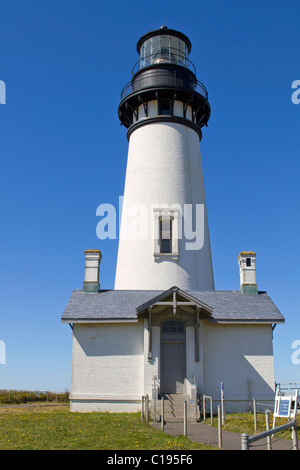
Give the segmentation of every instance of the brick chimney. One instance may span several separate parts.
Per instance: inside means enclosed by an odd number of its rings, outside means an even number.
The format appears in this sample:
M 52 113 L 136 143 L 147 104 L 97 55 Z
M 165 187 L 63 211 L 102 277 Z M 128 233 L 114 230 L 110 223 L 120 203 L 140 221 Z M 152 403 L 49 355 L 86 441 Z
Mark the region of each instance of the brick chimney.
M 99 288 L 100 288 L 99 279 L 100 264 L 102 256 L 101 252 L 98 250 L 85 250 L 85 275 L 83 285 L 83 292 L 98 292 Z

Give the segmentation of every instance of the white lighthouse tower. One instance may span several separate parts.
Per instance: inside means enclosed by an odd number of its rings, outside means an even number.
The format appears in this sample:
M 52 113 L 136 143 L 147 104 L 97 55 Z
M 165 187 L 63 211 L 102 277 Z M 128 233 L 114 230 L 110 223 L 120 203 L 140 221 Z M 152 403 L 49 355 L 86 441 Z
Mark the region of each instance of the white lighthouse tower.
M 132 79 L 122 90 L 119 108 L 120 122 L 128 129 L 127 134 L 129 145 L 115 284 L 115 290 L 166 290 L 173 286 L 186 290 L 214 290 L 214 284 L 203 175 L 199 142 L 202 137 L 201 128 L 209 122 L 210 108 L 206 87 L 197 80 L 195 68 L 189 59 L 191 42 L 183 33 L 164 27 L 148 33 L 137 42 L 137 49 L 140 59 L 134 67 Z

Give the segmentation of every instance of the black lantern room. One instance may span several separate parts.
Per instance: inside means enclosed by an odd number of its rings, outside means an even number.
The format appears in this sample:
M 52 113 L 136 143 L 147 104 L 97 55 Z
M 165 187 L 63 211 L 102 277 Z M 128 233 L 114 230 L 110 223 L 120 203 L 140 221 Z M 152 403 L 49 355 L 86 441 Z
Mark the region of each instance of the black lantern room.
M 201 128 L 208 123 L 210 115 L 210 108 L 207 91 L 204 85 L 197 80 L 195 67 L 189 59 L 189 54 L 191 50 L 191 43 L 187 36 L 180 32 L 163 26 L 159 29 L 148 33 L 141 37 L 136 45 L 140 58 L 133 68 L 132 73 L 132 79 L 126 84 L 121 93 L 121 99 L 118 111 L 120 121 L 128 130 L 128 137 L 135 128 L 157 121 L 169 121 L 183 123 L 195 129 L 201 138 Z M 157 101 L 157 113 L 148 115 L 148 104 L 152 101 Z M 182 112 L 179 116 L 174 113 L 174 101 L 182 103 Z M 139 118 L 139 110 L 142 105 L 143 117 Z M 188 106 L 192 111 L 192 115 L 187 117 Z

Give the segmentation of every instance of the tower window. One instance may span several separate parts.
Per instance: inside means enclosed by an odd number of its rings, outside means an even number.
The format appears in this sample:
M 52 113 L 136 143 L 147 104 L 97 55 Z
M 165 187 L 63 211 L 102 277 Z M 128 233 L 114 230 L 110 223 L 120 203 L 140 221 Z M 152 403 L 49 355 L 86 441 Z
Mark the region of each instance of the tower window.
M 172 103 L 169 101 L 159 101 L 158 104 L 158 114 L 161 115 L 172 115 Z
M 153 209 L 154 213 L 154 260 L 158 261 L 167 259 L 178 260 L 179 257 L 178 248 L 179 216 L 180 211 L 177 209 L 167 210 L 169 209 Z
M 172 217 L 168 216 L 163 216 L 161 217 L 160 218 L 159 226 L 160 244 L 160 253 L 171 253 L 172 251 Z
M 246 258 L 246 266 L 249 266 L 250 268 L 251 264 L 251 258 Z

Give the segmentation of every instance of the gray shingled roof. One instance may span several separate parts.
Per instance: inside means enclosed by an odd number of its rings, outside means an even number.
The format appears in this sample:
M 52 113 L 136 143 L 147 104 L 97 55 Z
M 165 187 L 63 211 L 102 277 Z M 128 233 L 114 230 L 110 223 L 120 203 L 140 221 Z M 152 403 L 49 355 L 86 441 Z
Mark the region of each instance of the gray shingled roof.
M 62 321 L 71 323 L 78 321 L 133 320 L 137 319 L 137 308 L 154 298 L 163 293 L 163 291 L 139 290 L 103 290 L 96 293 L 83 292 L 82 290 L 74 290 L 62 316 Z M 209 321 L 226 322 L 259 322 L 284 323 L 284 318 L 266 292 L 259 292 L 258 295 L 247 295 L 243 294 L 238 291 L 187 291 L 186 293 L 201 301 L 213 308 L 213 312 Z

